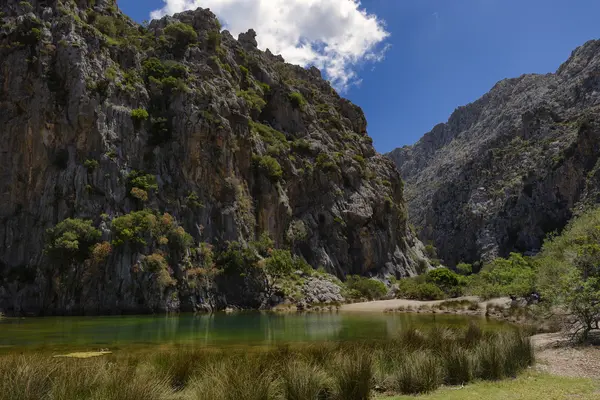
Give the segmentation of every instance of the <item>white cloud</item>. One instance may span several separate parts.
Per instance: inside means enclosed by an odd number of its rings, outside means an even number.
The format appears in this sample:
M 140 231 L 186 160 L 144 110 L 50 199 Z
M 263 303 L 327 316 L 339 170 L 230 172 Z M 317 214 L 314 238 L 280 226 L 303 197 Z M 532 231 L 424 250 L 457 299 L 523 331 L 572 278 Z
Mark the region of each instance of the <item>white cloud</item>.
M 362 62 L 381 62 L 388 47 L 384 42 L 389 35 L 382 21 L 376 16 L 361 8 L 360 1 L 356 0 L 164 0 L 164 8 L 151 12 L 152 19 L 198 7 L 209 8 L 217 15 L 226 28 L 235 36 L 252 28 L 258 33 L 257 41 L 261 49 L 269 48 L 274 54 L 281 54 L 288 62 L 304 66 L 314 65 L 323 70 L 336 88 L 343 90 L 360 82 L 356 71 Z

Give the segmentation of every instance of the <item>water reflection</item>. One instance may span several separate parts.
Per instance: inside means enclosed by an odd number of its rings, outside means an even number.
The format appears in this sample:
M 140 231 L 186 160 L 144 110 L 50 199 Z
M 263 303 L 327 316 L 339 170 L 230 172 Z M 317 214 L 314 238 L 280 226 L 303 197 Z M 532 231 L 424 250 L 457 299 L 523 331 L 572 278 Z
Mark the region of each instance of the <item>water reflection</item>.
M 160 316 L 92 317 L 9 319 L 0 322 L 0 347 L 11 346 L 56 346 L 61 345 L 110 347 L 127 345 L 188 344 L 207 346 L 236 345 L 269 345 L 293 342 L 302 342 L 332 340 L 337 341 L 387 338 L 396 335 L 408 326 L 416 326 L 423 329 L 437 325 L 454 326 L 465 326 L 470 321 L 469 317 L 444 315 L 376 314 L 353 314 L 335 313 L 313 314 L 280 314 L 249 312 L 234 314 Z M 486 326 L 499 325 L 492 322 L 480 320 Z

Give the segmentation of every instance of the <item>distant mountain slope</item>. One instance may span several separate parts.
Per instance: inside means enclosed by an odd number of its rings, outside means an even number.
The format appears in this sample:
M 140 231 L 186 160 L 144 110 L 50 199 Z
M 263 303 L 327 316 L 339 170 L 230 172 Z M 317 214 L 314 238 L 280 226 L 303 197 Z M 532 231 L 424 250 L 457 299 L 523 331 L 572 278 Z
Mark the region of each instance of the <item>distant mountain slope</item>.
M 536 251 L 547 233 L 564 227 L 578 203 L 597 202 L 600 183 L 598 159 L 600 152 L 600 41 L 590 41 L 574 51 L 568 61 L 561 66 L 555 74 L 539 75 L 524 75 L 518 78 L 501 81 L 480 99 L 455 111 L 447 123 L 438 125 L 413 145 L 397 149 L 388 154 L 396 164 L 405 180 L 410 222 L 415 225 L 423 240 L 433 242 L 442 258 L 450 264 L 507 254 L 511 251 Z

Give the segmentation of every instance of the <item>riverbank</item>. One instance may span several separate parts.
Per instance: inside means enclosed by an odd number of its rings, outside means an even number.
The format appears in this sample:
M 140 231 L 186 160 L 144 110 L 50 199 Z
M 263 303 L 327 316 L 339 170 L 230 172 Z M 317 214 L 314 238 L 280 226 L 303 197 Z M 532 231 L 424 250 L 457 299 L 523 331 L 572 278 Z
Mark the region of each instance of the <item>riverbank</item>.
M 357 312 L 391 312 L 395 311 L 402 312 L 424 312 L 428 310 L 435 311 L 436 307 L 445 303 L 460 302 L 469 302 L 478 305 L 477 314 L 485 315 L 485 312 L 488 306 L 509 306 L 511 301 L 509 297 L 492 299 L 485 301 L 475 296 L 467 296 L 458 298 L 446 300 L 424 301 L 405 299 L 395 299 L 374 301 L 349 304 L 345 304 L 340 307 L 340 311 Z M 454 308 L 455 313 L 462 313 L 460 309 Z

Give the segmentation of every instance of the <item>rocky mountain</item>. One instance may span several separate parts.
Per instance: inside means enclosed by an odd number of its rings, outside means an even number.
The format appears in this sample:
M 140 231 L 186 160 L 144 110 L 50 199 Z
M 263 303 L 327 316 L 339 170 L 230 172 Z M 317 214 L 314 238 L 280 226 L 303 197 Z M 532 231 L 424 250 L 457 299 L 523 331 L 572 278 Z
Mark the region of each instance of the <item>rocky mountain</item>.
M 285 63 L 282 57 L 258 50 L 254 30 L 232 37 L 209 10 L 200 9 L 175 15 L 140 26 L 121 13 L 114 0 L 3 0 L 0 16 L 0 309 L 8 313 L 112 313 L 205 308 L 210 301 L 210 307 L 261 307 L 270 299 L 260 265 L 311 265 L 343 278 L 347 274 L 407 276 L 426 264 L 417 242 L 408 230 L 402 180 L 390 159 L 376 153 L 367 132 L 367 122 L 360 108 L 338 95 L 316 68 L 306 69 Z
M 447 123 L 438 125 L 415 144 L 394 150 L 388 156 L 395 162 L 406 182 L 406 197 L 409 208 L 409 219 L 419 232 L 422 240 L 435 244 L 440 256 L 450 265 L 463 261 L 469 262 L 505 255 L 512 251 L 526 252 L 539 250 L 543 239 L 549 233 L 563 228 L 572 215 L 587 204 L 597 203 L 600 184 L 599 158 L 600 152 L 600 41 L 590 41 L 573 52 L 570 58 L 552 75 L 524 75 L 518 78 L 501 81 L 480 99 L 455 111 Z

